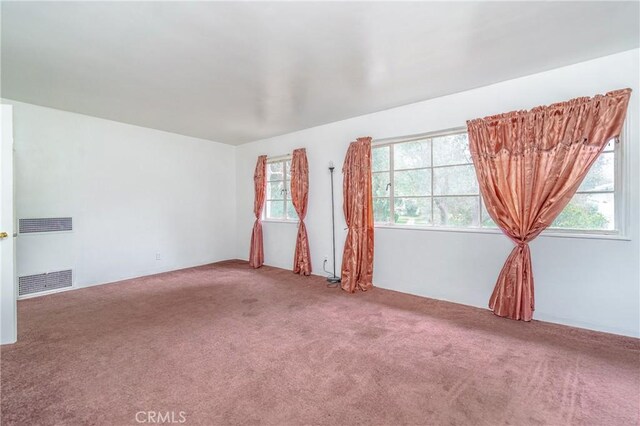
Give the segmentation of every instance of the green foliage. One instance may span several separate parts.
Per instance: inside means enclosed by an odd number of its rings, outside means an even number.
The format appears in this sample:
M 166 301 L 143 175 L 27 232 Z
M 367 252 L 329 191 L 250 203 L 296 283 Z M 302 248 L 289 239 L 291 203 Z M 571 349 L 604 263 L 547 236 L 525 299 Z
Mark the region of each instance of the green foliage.
M 397 144 L 393 146 L 394 162 L 394 169 L 398 170 L 405 169 L 413 169 L 417 168 L 430 167 L 431 163 L 431 144 L 430 140 L 423 140 Z
M 594 190 L 601 191 L 613 191 L 614 187 L 614 174 L 615 170 L 614 165 L 614 152 L 601 154 L 597 161 L 593 165 L 583 181 L 579 190 L 584 191 Z
M 458 134 L 439 137 L 432 139 L 433 149 L 433 166 L 452 165 L 463 164 L 473 162 L 470 154 L 467 133 L 462 134 Z
M 388 171 L 390 168 L 390 146 L 383 146 L 383 147 L 372 148 L 372 169 L 374 172 L 379 171 Z
M 467 227 L 472 226 L 478 226 L 478 197 L 448 197 L 446 198 L 434 198 L 434 205 L 435 209 L 434 214 L 434 220 L 436 225 L 447 226 Z
M 431 216 L 430 203 L 430 198 L 396 198 L 394 211 L 395 215 L 395 222 L 402 224 L 426 224 L 430 223 Z
M 372 191 L 374 197 L 387 197 L 390 195 L 389 192 L 390 176 L 389 172 L 376 172 L 372 174 Z
M 417 170 L 398 171 L 394 172 L 394 182 L 395 190 L 394 194 L 396 197 L 403 196 L 428 196 L 431 192 L 431 174 L 430 169 L 421 169 Z
M 584 203 L 570 202 L 556 219 L 551 227 L 570 229 L 606 229 L 609 222 L 605 216 L 599 212 L 596 204 L 588 202 Z
M 272 219 L 284 219 L 284 205 L 282 201 L 266 201 L 266 217 Z
M 374 198 L 373 202 L 374 204 L 374 222 L 389 222 L 390 209 L 389 206 L 389 198 Z

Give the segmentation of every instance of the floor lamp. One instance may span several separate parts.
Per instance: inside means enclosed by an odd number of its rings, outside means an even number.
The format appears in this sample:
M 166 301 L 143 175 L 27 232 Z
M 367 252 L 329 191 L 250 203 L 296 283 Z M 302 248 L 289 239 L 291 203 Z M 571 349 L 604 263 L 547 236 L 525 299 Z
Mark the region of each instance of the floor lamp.
M 331 202 L 332 224 L 332 237 L 333 259 L 333 274 L 326 279 L 330 284 L 327 285 L 331 287 L 336 287 L 341 281 L 340 277 L 336 276 L 336 257 L 335 234 L 335 226 L 334 191 L 334 171 L 335 167 L 331 160 L 329 164 L 329 169 L 331 177 Z

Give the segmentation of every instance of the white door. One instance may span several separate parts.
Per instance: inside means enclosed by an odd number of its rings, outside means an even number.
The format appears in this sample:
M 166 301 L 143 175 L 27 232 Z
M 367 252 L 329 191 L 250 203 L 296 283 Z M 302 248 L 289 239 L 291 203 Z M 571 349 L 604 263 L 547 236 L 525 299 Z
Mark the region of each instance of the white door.
M 0 340 L 0 344 L 15 343 L 17 339 L 17 297 L 15 276 L 14 243 L 13 171 L 13 134 L 12 105 L 1 105 L 0 138 Z

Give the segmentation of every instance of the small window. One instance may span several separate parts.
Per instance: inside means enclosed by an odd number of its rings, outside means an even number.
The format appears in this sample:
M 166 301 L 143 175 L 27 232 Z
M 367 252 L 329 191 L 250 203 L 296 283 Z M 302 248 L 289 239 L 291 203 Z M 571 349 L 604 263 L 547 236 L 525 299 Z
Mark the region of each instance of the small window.
M 437 134 L 422 138 L 374 146 L 372 150 L 372 168 L 374 212 L 374 221 L 379 225 L 401 225 L 421 227 L 460 228 L 498 228 L 488 214 L 480 193 L 477 178 L 470 153 L 468 137 L 465 130 L 453 133 Z M 592 167 L 572 200 L 549 228 L 554 232 L 563 231 L 591 233 L 614 233 L 620 230 L 616 223 L 619 187 L 619 147 L 612 139 Z
M 291 174 L 290 175 L 291 160 L 267 161 L 267 186 L 265 206 L 263 216 L 264 219 L 282 220 L 298 220 L 298 217 L 293 206 L 291 198 L 290 184 Z

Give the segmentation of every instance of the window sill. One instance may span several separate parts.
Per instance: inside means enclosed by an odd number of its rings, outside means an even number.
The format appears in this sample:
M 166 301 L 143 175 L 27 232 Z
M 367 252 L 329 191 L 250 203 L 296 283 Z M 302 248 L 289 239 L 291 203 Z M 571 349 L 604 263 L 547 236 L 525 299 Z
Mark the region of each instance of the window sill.
M 462 233 L 496 234 L 503 234 L 500 230 L 496 229 L 482 228 L 465 228 L 443 227 L 414 226 L 406 225 L 378 224 L 374 224 L 374 228 L 419 231 L 449 232 Z
M 612 240 L 623 241 L 631 241 L 631 238 L 616 232 L 605 232 L 607 231 L 599 232 L 573 231 L 568 230 L 566 231 L 551 230 L 549 231 L 544 231 L 539 235 L 543 237 L 560 238 L 567 238 L 590 239 Z
M 441 227 L 414 226 L 383 224 L 374 224 L 374 228 L 416 231 L 448 232 L 461 233 L 490 234 L 503 234 L 499 229 L 485 228 L 463 228 Z M 588 233 L 584 231 L 567 231 L 549 230 L 541 233 L 539 237 L 564 238 L 595 239 L 625 241 L 630 241 L 630 238 L 616 233 L 606 232 L 594 233 Z
M 298 224 L 299 222 L 299 220 L 284 219 L 262 219 L 261 222 L 264 223 L 275 223 L 294 224 Z

